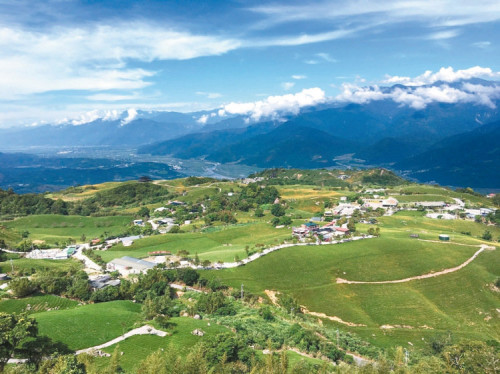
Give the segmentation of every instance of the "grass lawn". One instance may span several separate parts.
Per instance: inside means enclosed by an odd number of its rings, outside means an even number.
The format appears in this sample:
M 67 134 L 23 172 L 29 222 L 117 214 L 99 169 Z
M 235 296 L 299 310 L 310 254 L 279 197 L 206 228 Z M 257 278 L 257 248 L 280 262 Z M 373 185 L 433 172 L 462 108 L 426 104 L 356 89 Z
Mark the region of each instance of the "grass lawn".
M 13 230 L 29 232 L 29 239 L 34 240 L 42 240 L 52 244 L 58 241 L 64 241 L 70 238 L 79 241 L 83 233 L 89 241 L 92 237 L 98 237 L 105 232 L 110 235 L 123 233 L 133 220 L 132 216 L 87 217 L 81 216 L 46 215 L 33 215 L 9 221 L 6 221 L 1 224 Z
M 23 313 L 21 312 L 35 313 L 45 311 L 49 309 L 56 310 L 70 309 L 77 306 L 80 302 L 53 295 L 37 295 L 21 299 L 5 299 L 0 301 L 0 312 L 9 313 Z
M 241 259 L 246 257 L 245 247 L 248 245 L 250 250 L 256 244 L 277 244 L 292 235 L 289 229 L 277 229 L 266 223 L 249 223 L 250 224 L 217 227 L 210 229 L 203 233 L 184 233 L 153 236 L 136 241 L 131 247 L 124 247 L 120 244 L 107 251 L 99 252 L 104 261 L 108 262 L 115 258 L 124 256 L 143 257 L 147 257 L 149 251 L 166 250 L 176 254 L 179 250 L 188 250 L 193 257 L 197 252 L 201 261 L 207 259 L 211 261 L 233 261 L 236 254 Z
M 119 348 L 123 355 L 120 359 L 121 366 L 128 372 L 135 372 L 133 369 L 150 354 L 160 349 L 170 349 L 175 348 L 183 356 L 189 349 L 199 342 L 219 333 L 230 331 L 225 327 L 218 325 L 213 322 L 208 326 L 209 321 L 205 320 L 197 320 L 185 317 L 175 317 L 170 320 L 172 327 L 168 331 L 172 334 L 165 337 L 161 337 L 150 335 L 134 336 L 119 343 Z M 101 358 L 96 360 L 96 365 L 101 369 L 105 368 L 110 358 Z M 206 334 L 202 337 L 192 335 L 191 332 L 196 329 L 202 329 Z M 117 345 L 113 345 L 103 350 L 111 354 Z
M 76 307 L 71 309 L 43 312 L 33 314 L 38 323 L 40 335 L 47 335 L 55 341 L 59 341 L 68 345 L 69 349 L 76 350 L 86 348 L 101 344 L 113 339 L 132 329 L 135 323 L 141 319 L 141 305 L 128 301 L 113 301 L 111 302 L 85 305 Z

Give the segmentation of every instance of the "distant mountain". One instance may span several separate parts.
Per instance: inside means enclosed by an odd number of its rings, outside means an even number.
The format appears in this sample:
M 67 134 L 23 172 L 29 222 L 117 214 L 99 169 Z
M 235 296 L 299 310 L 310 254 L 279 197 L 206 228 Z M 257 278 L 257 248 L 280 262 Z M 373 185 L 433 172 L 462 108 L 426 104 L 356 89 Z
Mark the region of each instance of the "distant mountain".
M 364 160 L 369 164 L 375 165 L 390 164 L 397 162 L 423 152 L 429 147 L 429 143 L 424 139 L 412 137 L 406 138 L 397 138 L 389 137 L 380 140 L 375 143 L 363 148 L 354 154 L 356 158 Z
M 444 185 L 459 186 L 468 186 L 478 188 L 498 188 L 500 184 L 500 121 L 478 127 L 472 131 L 443 139 L 435 144 L 429 150 L 394 164 L 394 168 L 407 171 L 406 175 L 422 181 L 434 181 Z
M 261 167 L 292 167 L 303 168 L 322 167 L 335 165 L 334 157 L 348 153 L 353 153 L 360 146 L 356 142 L 331 135 L 323 131 L 304 126 L 294 121 L 290 121 L 267 133 L 258 135 L 250 139 L 234 143 L 209 154 L 206 159 L 223 163 L 238 162 L 243 164 Z
M 169 113 L 169 115 L 161 114 L 155 116 L 148 114 L 156 119 L 144 118 L 138 118 L 123 125 L 123 120 L 115 120 L 111 121 L 100 119 L 80 125 L 67 124 L 59 125 L 47 125 L 25 128 L 4 129 L 0 130 L 0 149 L 11 149 L 15 147 L 48 146 L 93 146 L 98 145 L 121 146 L 137 146 L 160 140 L 175 138 L 200 129 L 201 125 L 194 119 L 179 113 L 175 114 Z M 180 122 L 171 122 L 172 118 Z
M 138 153 L 142 154 L 163 155 L 168 155 L 179 158 L 189 159 L 193 158 L 204 157 L 228 145 L 247 140 L 257 135 L 272 131 L 277 126 L 271 122 L 265 122 L 242 128 L 223 130 L 218 130 L 209 132 L 195 133 L 187 135 L 174 139 L 143 146 L 138 149 Z

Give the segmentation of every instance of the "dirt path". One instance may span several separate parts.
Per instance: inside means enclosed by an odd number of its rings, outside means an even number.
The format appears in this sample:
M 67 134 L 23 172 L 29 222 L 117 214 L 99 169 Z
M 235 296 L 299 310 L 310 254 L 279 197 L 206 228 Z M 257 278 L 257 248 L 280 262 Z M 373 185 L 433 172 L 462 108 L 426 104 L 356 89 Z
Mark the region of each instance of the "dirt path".
M 75 354 L 88 353 L 94 350 L 105 348 L 111 346 L 124 340 L 132 336 L 137 335 L 156 335 L 162 337 L 168 336 L 168 333 L 160 330 L 158 330 L 153 327 L 148 325 L 144 325 L 143 327 L 137 328 L 126 333 L 112 340 L 97 346 L 92 347 L 76 351 Z
M 367 325 L 363 324 L 358 324 L 342 320 L 340 317 L 334 316 L 329 316 L 323 313 L 309 311 L 305 306 L 301 305 L 302 313 L 321 318 L 325 318 L 351 327 L 363 327 Z M 279 305 L 277 295 L 280 292 L 269 290 L 264 291 L 274 305 Z
M 481 245 L 479 250 L 475 252 L 473 256 L 460 265 L 455 267 L 443 270 L 438 272 L 434 272 L 418 276 L 411 277 L 403 279 L 386 281 L 352 281 L 339 278 L 336 279 L 337 284 L 386 284 L 403 283 L 415 280 L 419 280 L 424 279 L 436 277 L 457 271 L 463 268 L 469 264 L 482 252 L 486 249 L 493 250 L 496 248 L 485 245 Z

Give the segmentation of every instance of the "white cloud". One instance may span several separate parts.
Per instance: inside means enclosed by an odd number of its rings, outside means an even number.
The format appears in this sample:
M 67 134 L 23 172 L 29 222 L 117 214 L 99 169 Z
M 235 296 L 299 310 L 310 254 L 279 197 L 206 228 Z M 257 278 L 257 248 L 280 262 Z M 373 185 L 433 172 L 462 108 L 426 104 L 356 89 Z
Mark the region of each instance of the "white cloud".
M 316 56 L 317 56 L 323 60 L 327 62 L 331 62 L 333 63 L 338 62 L 335 58 L 331 57 L 328 53 L 321 52 L 323 53 L 317 53 Z
M 371 19 L 386 23 L 398 23 L 408 21 L 420 21 L 425 22 L 430 26 L 449 26 L 453 27 L 470 24 L 496 21 L 500 19 L 500 3 L 495 0 L 477 0 L 473 2 L 469 0 L 415 0 L 411 1 L 397 0 L 372 1 L 362 0 L 333 0 L 331 1 L 309 2 L 298 5 L 287 5 L 268 4 L 250 8 L 255 12 L 267 16 L 266 20 L 260 23 L 261 28 L 269 27 L 281 23 L 322 20 L 337 21 L 344 21 L 346 17 L 353 19 L 357 17 L 363 17 L 364 23 Z
M 292 75 L 291 78 L 296 80 L 300 80 L 305 79 L 308 77 L 304 75 Z
M 433 33 L 429 34 L 426 39 L 433 40 L 442 40 L 454 38 L 460 34 L 460 31 L 455 29 L 451 29 L 453 30 L 446 30 Z
M 290 94 L 279 96 L 269 96 L 267 99 L 254 102 L 240 103 L 232 103 L 225 105 L 218 113 L 220 117 L 228 114 L 247 115 L 254 120 L 258 120 L 265 117 L 277 118 L 283 114 L 295 114 L 299 113 L 300 109 L 304 107 L 320 104 L 326 101 L 325 92 L 321 89 L 316 87 L 303 90 L 295 94 Z
M 222 94 L 214 92 L 207 92 L 199 91 L 195 93 L 198 95 L 203 96 L 204 96 L 208 98 L 209 99 L 216 99 L 222 97 Z
M 0 98 L 12 99 L 20 95 L 26 95 L 59 90 L 85 90 L 98 91 L 114 89 L 141 89 L 152 84 L 146 79 L 155 75 L 155 71 L 127 67 L 131 60 L 146 62 L 157 60 L 182 60 L 205 56 L 220 55 L 241 46 L 241 42 L 233 39 L 212 36 L 196 35 L 148 25 L 141 23 L 81 28 L 55 28 L 42 33 L 5 27 L 0 28 Z
M 123 126 L 129 123 L 135 119 L 137 118 L 138 114 L 137 110 L 133 108 L 129 109 L 128 109 L 126 113 L 126 117 L 122 119 L 121 124 Z
M 281 85 L 282 88 L 287 91 L 291 89 L 295 86 L 295 83 L 293 82 L 283 82 Z
M 495 108 L 494 100 L 500 99 L 500 84 L 494 85 L 486 85 L 466 83 L 462 84 L 460 88 L 450 87 L 449 83 L 455 82 L 459 80 L 482 76 L 494 77 L 499 75 L 488 68 L 474 67 L 469 69 L 455 71 L 451 68 L 442 68 L 438 73 L 427 72 L 415 78 L 403 77 L 391 77 L 385 82 L 394 83 L 402 83 L 406 87 L 396 87 L 391 90 L 383 90 L 377 86 L 363 87 L 353 84 L 343 84 L 341 93 L 335 98 L 340 101 L 364 104 L 372 101 L 383 100 L 391 100 L 416 109 L 423 109 L 432 102 L 449 103 L 473 103 Z M 437 84 L 432 86 L 429 84 Z
M 401 76 L 391 76 L 387 75 L 383 83 L 390 84 L 401 84 L 409 86 L 418 86 L 432 84 L 438 81 L 450 83 L 460 80 L 483 77 L 491 78 L 500 77 L 500 73 L 494 72 L 489 68 L 485 68 L 478 66 L 467 69 L 459 70 L 455 71 L 452 67 L 445 68 L 441 68 L 438 72 L 434 73 L 429 70 L 421 75 L 414 78 Z
M 489 41 L 479 41 L 481 42 L 476 42 L 472 44 L 474 46 L 480 48 L 485 49 L 491 46 L 491 42 Z
M 205 114 L 206 115 L 203 115 L 196 121 L 201 124 L 206 124 L 208 120 L 210 117 L 209 115 Z

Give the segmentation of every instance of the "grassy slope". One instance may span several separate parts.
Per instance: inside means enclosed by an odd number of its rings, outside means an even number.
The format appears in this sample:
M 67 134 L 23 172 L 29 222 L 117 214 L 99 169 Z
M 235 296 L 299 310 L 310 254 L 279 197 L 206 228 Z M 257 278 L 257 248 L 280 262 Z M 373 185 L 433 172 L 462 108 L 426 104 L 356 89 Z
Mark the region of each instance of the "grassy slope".
M 500 274 L 500 250 L 483 252 L 472 264 L 461 271 L 435 278 L 401 284 L 371 285 L 348 285 L 335 283 L 335 278 L 339 276 L 346 279 L 367 281 L 399 279 L 455 266 L 469 258 L 479 247 L 432 243 L 410 239 L 408 234 L 416 231 L 435 240 L 440 232 L 451 233 L 453 241 L 479 244 L 483 241 L 456 233 L 464 228 L 479 236 L 484 229 L 483 225 L 470 222 L 437 221 L 424 218 L 418 211 L 382 218 L 382 237 L 377 239 L 355 242 L 334 246 L 292 248 L 279 251 L 241 268 L 205 273 L 210 277 L 218 277 L 236 287 L 243 283 L 248 290 L 260 293 L 265 289 L 281 290 L 293 295 L 311 310 L 339 317 L 346 321 L 365 324 L 369 327 L 352 329 L 367 339 L 381 345 L 390 345 L 412 341 L 415 345 L 423 344 L 422 337 L 428 337 L 439 331 L 451 330 L 458 335 L 482 339 L 500 339 L 500 325 L 496 310 L 500 305 L 497 294 L 488 287 Z M 412 325 L 415 329 L 398 329 L 387 331 L 378 328 L 385 324 Z M 431 326 L 433 331 L 417 327 L 424 325 Z M 495 235 L 499 234 L 495 227 Z
M 170 335 L 164 338 L 151 335 L 135 336 L 119 343 L 119 348 L 123 355 L 120 359 L 121 366 L 128 372 L 135 372 L 133 369 L 150 354 L 160 349 L 176 349 L 182 356 L 195 344 L 219 333 L 229 331 L 225 327 L 212 323 L 208 326 L 206 320 L 196 320 L 191 318 L 181 317 L 171 318 L 170 322 L 172 327 L 169 329 Z M 97 364 L 102 370 L 110 359 L 103 358 L 97 360 Z M 202 338 L 191 334 L 194 329 L 201 329 L 206 333 Z M 114 345 L 104 349 L 107 353 L 112 353 L 116 346 Z
M 70 237 L 78 241 L 83 233 L 89 239 L 94 237 L 98 237 L 105 231 L 110 235 L 123 233 L 134 218 L 130 216 L 89 217 L 79 216 L 47 215 L 34 215 L 16 219 L 13 221 L 8 221 L 1 223 L 12 230 L 23 231 L 27 230 L 30 234 L 28 239 L 35 240 L 43 240 L 49 243 L 53 243 L 60 240 L 66 240 Z
M 123 247 L 121 244 L 107 251 L 99 253 L 105 261 L 109 261 L 113 259 L 127 255 L 137 257 L 146 257 L 148 252 L 159 250 L 168 250 L 174 253 L 180 250 L 184 249 L 189 251 L 191 255 L 198 253 L 200 260 L 208 259 L 212 261 L 222 260 L 225 261 L 233 261 L 236 254 L 241 258 L 245 258 L 246 254 L 244 249 L 247 244 L 250 248 L 256 244 L 275 244 L 285 238 L 290 237 L 290 231 L 286 229 L 275 229 L 271 225 L 263 223 L 252 224 L 231 226 L 214 229 L 217 231 L 209 231 L 205 233 L 185 233 L 154 236 L 136 241 L 131 247 Z
M 33 314 L 39 325 L 39 334 L 46 335 L 56 341 L 60 341 L 68 345 L 70 349 L 74 350 L 86 348 L 104 343 L 117 337 L 130 330 L 133 326 L 140 318 L 141 305 L 133 303 L 130 301 L 115 301 L 111 302 L 85 305 L 70 309 L 37 313 Z

